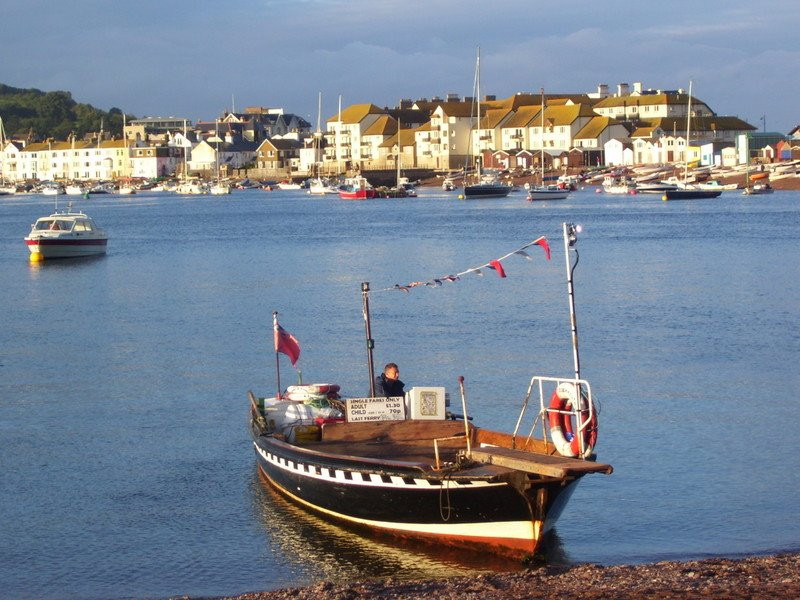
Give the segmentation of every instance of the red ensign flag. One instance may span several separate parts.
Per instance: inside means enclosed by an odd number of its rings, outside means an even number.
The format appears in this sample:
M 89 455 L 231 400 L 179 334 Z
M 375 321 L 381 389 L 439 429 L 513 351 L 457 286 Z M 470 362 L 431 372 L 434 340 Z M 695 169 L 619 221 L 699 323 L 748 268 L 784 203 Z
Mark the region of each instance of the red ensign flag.
M 274 316 L 274 341 L 275 351 L 282 353 L 288 356 L 293 366 L 295 366 L 301 351 L 299 343 L 295 337 L 281 327 L 278 323 L 277 316 Z

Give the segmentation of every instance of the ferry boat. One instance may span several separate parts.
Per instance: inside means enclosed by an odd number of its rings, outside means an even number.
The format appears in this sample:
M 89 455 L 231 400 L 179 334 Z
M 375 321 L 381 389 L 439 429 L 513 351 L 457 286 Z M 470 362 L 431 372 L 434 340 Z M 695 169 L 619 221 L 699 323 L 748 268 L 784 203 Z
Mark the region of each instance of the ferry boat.
M 259 397 L 249 391 L 252 440 L 259 472 L 270 485 L 301 506 L 352 527 L 384 535 L 495 553 L 521 559 L 536 553 L 545 532 L 554 525 L 579 481 L 590 473 L 612 473 L 612 466 L 596 462 L 597 413 L 589 383 L 580 377 L 571 275 L 574 265 L 570 255 L 576 240 L 576 226 L 564 223 L 575 365 L 575 374 L 561 377 L 532 376 L 513 432 L 494 431 L 474 425 L 468 414 L 464 378 L 458 377 L 462 415 L 450 413 L 444 386 L 414 387 L 403 397 L 378 398 L 371 381 L 371 398 L 341 398 L 339 386 L 324 384 L 291 387 L 272 398 Z M 370 338 L 369 283 L 362 284 L 365 324 Z M 549 430 L 549 437 L 534 438 L 535 430 Z M 371 344 L 367 344 L 369 368 L 372 372 Z
M 63 211 L 57 211 L 46 217 L 41 217 L 32 225 L 30 233 L 24 239 L 30 253 L 31 261 L 53 258 L 62 258 L 88 256 L 102 254 L 106 252 L 108 238 L 104 230 L 98 227 L 92 219 L 82 212 L 74 212 L 69 208 Z

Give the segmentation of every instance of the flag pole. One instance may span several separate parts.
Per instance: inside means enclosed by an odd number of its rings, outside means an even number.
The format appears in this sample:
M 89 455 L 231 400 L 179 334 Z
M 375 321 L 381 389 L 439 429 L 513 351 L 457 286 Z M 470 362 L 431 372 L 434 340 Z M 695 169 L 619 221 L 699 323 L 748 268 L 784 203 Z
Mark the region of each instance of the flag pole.
M 274 344 L 275 348 L 276 369 L 277 391 L 276 397 L 279 401 L 281 398 L 280 372 L 279 363 L 279 356 L 277 343 L 277 339 L 278 325 L 277 318 L 278 312 L 274 310 L 273 315 Z
M 369 305 L 369 282 L 362 282 L 361 286 L 362 290 L 363 315 L 365 323 L 365 329 L 367 353 L 369 378 L 369 383 L 370 397 L 375 397 L 375 389 L 373 355 L 374 341 L 371 335 L 371 329 Z

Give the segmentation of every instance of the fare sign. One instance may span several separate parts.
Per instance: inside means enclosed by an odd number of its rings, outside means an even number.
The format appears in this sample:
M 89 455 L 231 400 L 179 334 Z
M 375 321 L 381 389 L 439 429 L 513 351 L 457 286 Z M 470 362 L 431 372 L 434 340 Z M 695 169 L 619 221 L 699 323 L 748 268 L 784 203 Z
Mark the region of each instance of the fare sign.
M 346 416 L 347 422 L 385 421 L 394 420 L 404 420 L 405 414 L 404 397 L 383 398 L 348 398 L 346 401 Z

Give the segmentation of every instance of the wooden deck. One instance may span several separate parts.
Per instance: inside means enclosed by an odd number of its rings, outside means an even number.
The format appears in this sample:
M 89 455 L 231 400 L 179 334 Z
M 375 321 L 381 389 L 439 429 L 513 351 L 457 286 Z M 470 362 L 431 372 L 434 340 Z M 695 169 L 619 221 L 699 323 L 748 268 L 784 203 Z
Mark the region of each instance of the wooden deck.
M 602 473 L 609 474 L 614 470 L 610 465 L 560 456 L 535 453 L 499 447 L 486 447 L 482 448 L 472 448 L 471 458 L 477 461 L 549 477 L 563 478 L 573 475 L 582 475 L 590 473 Z

